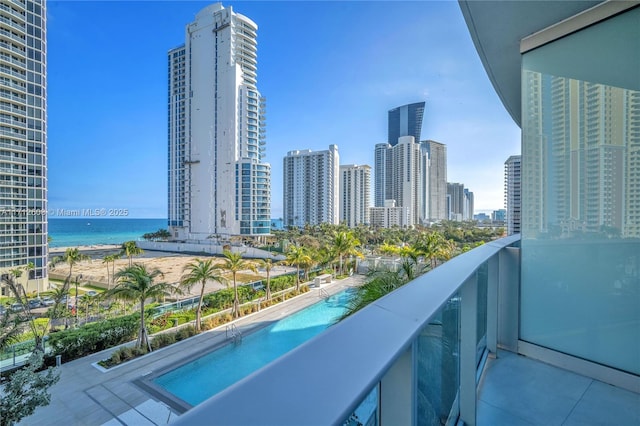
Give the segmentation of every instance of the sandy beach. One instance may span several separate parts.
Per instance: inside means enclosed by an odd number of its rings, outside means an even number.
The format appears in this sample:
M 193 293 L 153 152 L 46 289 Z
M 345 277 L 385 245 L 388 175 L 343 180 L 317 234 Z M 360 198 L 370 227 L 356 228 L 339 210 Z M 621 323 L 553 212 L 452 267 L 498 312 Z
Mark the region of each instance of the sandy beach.
M 148 269 L 158 268 L 164 275 L 163 281 L 174 283 L 179 282 L 185 266 L 196 259 L 204 260 L 211 258 L 217 263 L 222 263 L 222 258 L 203 255 L 197 256 L 179 253 L 172 253 L 153 251 L 146 251 L 142 254 L 133 258 L 134 263 L 144 264 Z M 90 256 L 91 260 L 82 261 L 73 267 L 73 275 L 82 274 L 81 282 L 103 283 L 105 288 L 108 287 L 107 270 L 107 264 L 103 262 L 104 256 L 120 252 L 120 245 L 93 245 L 77 247 L 81 252 Z M 247 270 L 242 272 L 238 278 L 245 282 L 257 280 L 266 277 L 266 273 L 259 271 L 257 274 Z M 50 271 L 52 278 L 68 275 L 69 266 L 65 263 L 61 263 Z M 295 270 L 295 268 L 277 265 L 271 270 L 271 277 Z M 211 282 L 206 285 L 205 293 L 225 288 L 224 284 Z M 128 266 L 129 262 L 128 258 L 124 257 L 115 261 L 115 271 Z M 62 256 L 67 247 L 50 248 L 50 256 Z M 190 294 L 195 295 L 199 290 L 199 286 L 194 286 Z M 109 275 L 114 265 L 109 262 Z

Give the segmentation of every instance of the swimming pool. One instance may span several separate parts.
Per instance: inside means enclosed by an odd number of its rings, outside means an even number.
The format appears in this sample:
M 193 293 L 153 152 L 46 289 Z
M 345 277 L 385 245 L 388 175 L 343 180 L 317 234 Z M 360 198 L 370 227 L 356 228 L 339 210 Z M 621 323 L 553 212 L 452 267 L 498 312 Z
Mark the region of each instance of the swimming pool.
M 315 336 L 327 328 L 344 312 L 352 291 L 346 290 L 341 292 L 244 337 L 241 344 L 237 345 L 230 344 L 153 379 L 153 383 L 188 403 L 195 406 L 308 340 Z

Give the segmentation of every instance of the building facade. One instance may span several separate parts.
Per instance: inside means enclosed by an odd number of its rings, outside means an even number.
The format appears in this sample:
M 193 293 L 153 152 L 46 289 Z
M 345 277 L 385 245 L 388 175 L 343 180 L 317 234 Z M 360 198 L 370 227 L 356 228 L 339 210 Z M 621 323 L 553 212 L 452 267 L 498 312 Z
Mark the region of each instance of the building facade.
M 425 106 L 425 102 L 418 102 L 397 107 L 388 111 L 388 142 L 384 143 L 376 144 L 374 156 L 374 173 L 375 177 L 374 186 L 374 205 L 378 207 L 384 207 L 386 199 L 394 199 L 393 192 L 394 179 L 393 174 L 393 165 L 392 148 L 399 143 L 399 138 L 405 136 L 412 136 L 416 142 L 420 140 L 422 124 Z
M 413 136 L 400 136 L 396 145 L 386 144 L 376 144 L 375 158 L 376 164 L 375 207 L 387 206 L 386 201 L 393 200 L 397 207 L 405 207 L 409 209 L 408 225 L 424 223 L 427 218 L 426 214 L 427 210 L 425 198 L 428 194 L 429 188 L 425 187 L 429 181 L 428 171 L 429 165 L 429 154 Z
M 428 192 L 429 200 L 429 204 L 428 209 L 429 213 L 428 217 L 429 221 L 447 220 L 447 160 L 446 145 L 442 143 L 431 140 L 427 140 L 422 142 L 429 157 L 429 165 L 428 178 L 429 188 Z
M 395 200 L 387 200 L 384 207 L 370 207 L 370 214 L 371 226 L 381 228 L 401 227 L 402 228 L 408 227 L 412 225 L 410 221 L 410 209 L 407 207 L 402 207 L 396 206 Z
M 360 224 L 368 225 L 370 222 L 369 211 L 370 213 L 371 171 L 371 167 L 367 165 L 341 165 L 339 169 L 339 193 L 340 197 L 339 208 L 339 222 L 346 224 L 349 228 L 354 227 Z
M 425 106 L 425 102 L 418 102 L 397 107 L 388 111 L 388 144 L 394 146 L 398 143 L 398 139 L 403 136 L 413 136 L 416 141 L 420 141 L 422 124 Z
M 321 151 L 303 150 L 290 151 L 284 159 L 283 164 L 283 193 L 284 227 L 303 227 L 308 224 L 315 225 L 322 223 L 339 224 L 339 154 L 337 145 L 330 145 L 328 150 Z
M 511 235 L 515 233 L 520 233 L 521 207 L 521 155 L 509 156 L 505 163 L 505 203 L 507 230 L 507 234 Z
M 386 198 L 386 194 L 391 192 L 392 177 L 391 168 L 392 168 L 391 161 L 391 144 L 386 143 L 375 144 L 374 161 L 374 206 L 379 207 L 383 207 Z
M 447 183 L 448 216 L 448 220 L 459 221 L 465 220 L 463 215 L 464 207 L 465 202 L 464 185 L 459 183 Z
M 169 115 L 168 208 L 169 228 L 175 240 L 205 240 L 212 235 L 261 235 L 270 233 L 270 165 L 264 161 L 265 137 L 265 102 L 257 88 L 257 25 L 248 18 L 216 3 L 201 10 L 186 28 L 184 45 L 168 51 L 169 79 L 168 109 Z
M 48 288 L 47 257 L 47 86 L 46 2 L 37 0 L 15 1 L 1 0 L 0 5 L 0 171 L 0 271 L 1 275 L 22 267 L 24 271 L 17 280 L 29 292 Z

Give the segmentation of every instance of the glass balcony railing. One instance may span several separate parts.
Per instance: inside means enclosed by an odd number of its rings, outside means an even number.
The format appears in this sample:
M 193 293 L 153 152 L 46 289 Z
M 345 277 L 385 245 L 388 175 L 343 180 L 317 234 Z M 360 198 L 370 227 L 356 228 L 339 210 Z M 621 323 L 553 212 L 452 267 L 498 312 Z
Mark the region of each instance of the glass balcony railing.
M 174 425 L 204 424 L 215 418 L 219 424 L 268 424 L 289 425 L 310 424 L 357 425 L 408 424 L 431 425 L 454 424 L 458 420 L 473 425 L 476 419 L 477 383 L 488 353 L 497 351 L 498 338 L 511 330 L 498 330 L 498 289 L 508 284 L 517 284 L 519 275 L 519 234 L 488 243 L 453 259 L 380 299 L 242 381 L 225 390 L 182 415 Z

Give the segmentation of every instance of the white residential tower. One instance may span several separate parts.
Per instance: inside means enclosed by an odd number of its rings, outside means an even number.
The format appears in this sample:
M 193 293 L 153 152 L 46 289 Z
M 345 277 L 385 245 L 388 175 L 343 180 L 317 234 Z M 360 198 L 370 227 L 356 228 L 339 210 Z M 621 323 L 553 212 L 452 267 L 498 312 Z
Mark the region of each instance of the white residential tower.
M 339 155 L 337 145 L 330 145 L 328 150 L 321 151 L 303 150 L 290 151 L 284 159 L 283 166 L 283 179 L 284 227 L 303 227 L 307 224 L 312 225 L 323 223 L 339 224 Z
M 168 206 L 169 228 L 174 240 L 205 240 L 213 235 L 262 235 L 270 233 L 270 165 L 264 162 L 264 101 L 257 88 L 257 25 L 248 18 L 216 3 L 201 10 L 196 16 L 194 21 L 186 26 L 185 44 L 169 51 L 169 94 L 168 99 L 169 121 L 169 195 Z

